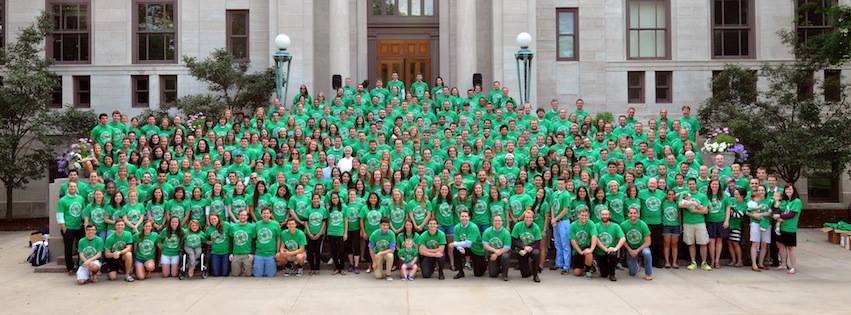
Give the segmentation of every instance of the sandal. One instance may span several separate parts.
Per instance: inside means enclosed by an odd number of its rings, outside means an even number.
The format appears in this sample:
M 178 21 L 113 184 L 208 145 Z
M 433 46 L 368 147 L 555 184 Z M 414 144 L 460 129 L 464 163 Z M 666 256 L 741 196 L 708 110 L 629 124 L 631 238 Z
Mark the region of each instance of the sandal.
M 665 264 L 664 267 L 664 269 L 670 269 L 671 267 L 671 265 L 669 264 Z
M 752 271 L 757 272 L 761 272 L 762 270 L 760 268 L 756 267 L 751 267 Z
M 680 266 L 678 265 L 672 265 L 672 268 L 675 269 L 679 269 Z
M 787 272 L 787 274 L 792 275 L 796 274 L 796 269 L 794 268 L 790 268 Z
M 132 275 L 128 275 L 125 279 L 126 282 L 134 282 L 135 280 L 135 279 Z

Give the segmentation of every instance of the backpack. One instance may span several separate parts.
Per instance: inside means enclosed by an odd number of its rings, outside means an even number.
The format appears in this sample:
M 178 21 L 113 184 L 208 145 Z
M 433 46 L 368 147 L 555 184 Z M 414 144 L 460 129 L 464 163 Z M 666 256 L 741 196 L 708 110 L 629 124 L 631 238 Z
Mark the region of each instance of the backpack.
M 47 263 L 49 258 L 48 245 L 48 241 L 40 241 L 34 243 L 32 247 L 32 251 L 31 255 L 26 259 L 31 265 L 35 267 L 43 265 Z

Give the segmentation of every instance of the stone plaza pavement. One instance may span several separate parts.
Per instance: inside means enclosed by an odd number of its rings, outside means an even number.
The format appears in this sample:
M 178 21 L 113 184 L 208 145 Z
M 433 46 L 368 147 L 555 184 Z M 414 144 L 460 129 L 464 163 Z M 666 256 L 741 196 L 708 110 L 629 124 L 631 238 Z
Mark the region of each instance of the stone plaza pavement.
M 540 285 L 519 277 L 519 271 L 511 270 L 509 283 L 494 279 L 469 277 L 453 281 L 449 272 L 446 280 L 418 279 L 414 282 L 374 280 L 370 274 L 331 276 L 327 270 L 315 277 L 260 279 L 243 278 L 176 280 L 155 279 L 132 283 L 103 281 L 93 285 L 77 286 L 72 278 L 63 273 L 33 273 L 31 266 L 24 262 L 29 250 L 26 246 L 27 232 L 0 232 L 0 314 L 70 313 L 191 314 L 361 314 L 593 314 L 597 313 L 616 314 L 851 314 L 851 252 L 826 242 L 826 236 L 817 230 L 804 230 L 799 233 L 799 272 L 792 277 L 781 271 L 752 272 L 747 268 L 724 268 L 712 271 L 660 270 L 653 281 L 627 277 L 626 271 L 619 271 L 617 283 L 600 278 L 590 280 L 544 271 Z

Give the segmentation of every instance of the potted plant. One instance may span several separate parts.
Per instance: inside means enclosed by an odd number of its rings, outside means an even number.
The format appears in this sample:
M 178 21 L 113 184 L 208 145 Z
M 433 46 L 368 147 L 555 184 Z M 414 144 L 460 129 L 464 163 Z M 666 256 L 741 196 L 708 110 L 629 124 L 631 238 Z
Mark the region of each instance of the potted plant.
M 713 130 L 707 135 L 701 151 L 702 151 L 704 155 L 703 160 L 711 164 L 714 156 L 719 154 L 724 156 L 725 164 L 729 165 L 735 162 L 745 162 L 748 158 L 748 153 L 744 146 L 739 141 L 736 137 L 732 135 L 730 129 L 725 127 L 726 128 L 718 128 Z
M 93 168 L 91 162 L 93 158 L 92 143 L 91 139 L 87 138 L 81 138 L 76 142 L 71 144 L 57 159 L 57 163 L 58 173 L 62 176 L 66 176 L 70 170 L 79 170 L 81 177 L 86 177 L 92 172 Z

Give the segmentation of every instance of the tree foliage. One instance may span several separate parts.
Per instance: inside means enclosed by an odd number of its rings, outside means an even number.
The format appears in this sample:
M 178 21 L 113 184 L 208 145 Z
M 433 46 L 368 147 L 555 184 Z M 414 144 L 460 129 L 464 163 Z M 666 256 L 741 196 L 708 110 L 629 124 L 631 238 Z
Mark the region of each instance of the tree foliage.
M 813 81 L 812 72 L 846 64 L 851 57 L 851 39 L 848 35 L 851 7 L 839 6 L 826 11 L 837 27 L 837 31 L 813 37 L 805 41 L 799 40 L 794 32 L 781 32 L 782 39 L 793 48 L 796 58 L 795 62 L 787 64 L 764 64 L 759 71 L 759 77 L 767 81 L 767 88 L 759 90 L 755 87 L 757 72 L 730 64 L 712 80 L 713 96 L 706 100 L 700 110 L 699 119 L 705 128 L 729 127 L 745 146 L 752 152 L 753 164 L 773 168 L 786 182 L 795 183 L 804 172 L 827 171 L 836 176 L 851 165 L 851 120 L 851 105 L 847 97 L 847 86 L 839 82 Z M 840 90 L 840 101 L 826 101 L 822 92 L 826 86 Z M 809 93 L 808 86 L 812 86 L 813 93 Z
M 43 40 L 52 28 L 50 20 L 46 15 L 42 15 L 31 25 L 21 30 L 16 41 L 8 44 L 4 49 L 0 49 L 0 64 L 4 64 L 3 84 L 0 88 L 0 179 L 6 187 L 6 219 L 12 219 L 13 190 L 23 188 L 32 180 L 40 179 L 45 176 L 48 163 L 53 157 L 51 145 L 57 140 L 50 136 L 53 117 L 48 107 L 51 93 L 56 83 L 53 74 L 49 70 L 50 61 L 45 59 L 42 52 Z
M 207 83 L 210 94 L 190 95 L 179 99 L 173 106 L 185 114 L 201 112 L 208 116 L 215 117 L 226 109 L 237 111 L 251 110 L 268 105 L 271 96 L 274 91 L 275 77 L 274 69 L 270 67 L 262 71 L 254 73 L 248 73 L 248 64 L 235 61 L 233 55 L 223 48 L 215 50 L 208 58 L 201 60 L 194 57 L 184 56 L 183 60 L 191 75 L 200 81 Z

